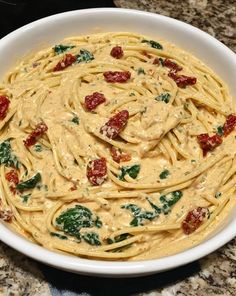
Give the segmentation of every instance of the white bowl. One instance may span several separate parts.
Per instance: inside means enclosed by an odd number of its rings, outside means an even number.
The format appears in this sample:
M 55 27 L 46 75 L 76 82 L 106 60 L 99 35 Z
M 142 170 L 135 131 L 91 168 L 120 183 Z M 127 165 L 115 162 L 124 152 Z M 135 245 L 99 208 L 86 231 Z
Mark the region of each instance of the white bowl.
M 206 33 L 185 23 L 163 16 L 155 14 L 125 9 L 102 8 L 100 9 L 91 9 L 67 12 L 48 17 L 29 24 L 13 32 L 0 40 L 0 77 L 12 66 L 16 63 L 17 59 L 21 57 L 30 51 L 41 48 L 44 46 L 53 45 L 65 37 L 72 35 L 77 35 L 93 33 L 98 31 L 129 31 L 144 34 L 155 37 L 160 37 L 174 43 L 187 51 L 192 53 L 212 68 L 229 86 L 231 94 L 236 98 L 236 55 L 229 49 L 221 43 Z M 7 226 L 0 224 L 0 239 L 5 243 L 24 254 L 37 260 L 61 269 L 77 273 L 100 276 L 119 277 L 124 277 L 139 276 L 171 269 L 188 263 L 198 259 L 214 251 L 235 237 L 236 233 L 236 216 L 234 212 L 225 222 L 223 227 L 208 239 L 197 246 L 177 254 L 159 259 L 135 262 L 110 262 L 94 260 L 81 259 L 77 257 L 55 253 L 32 243 L 26 240 L 10 230 Z

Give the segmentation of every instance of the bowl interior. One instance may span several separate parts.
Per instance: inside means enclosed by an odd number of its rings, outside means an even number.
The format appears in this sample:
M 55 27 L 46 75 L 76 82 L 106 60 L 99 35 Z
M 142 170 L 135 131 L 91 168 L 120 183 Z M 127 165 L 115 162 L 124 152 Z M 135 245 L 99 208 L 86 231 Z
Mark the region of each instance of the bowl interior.
M 193 54 L 204 62 L 209 66 L 228 84 L 231 93 L 236 99 L 236 70 L 236 55 L 221 43 L 209 35 L 193 27 L 173 19 L 158 15 L 130 10 L 118 9 L 89 9 L 87 10 L 73 11 L 57 15 L 40 20 L 25 26 L 17 30 L 0 40 L 0 56 L 5 58 L 0 59 L 0 78 L 11 67 L 16 64 L 17 60 L 23 56 L 31 52 L 56 43 L 66 37 L 74 35 L 88 34 L 107 31 L 128 31 L 136 33 L 145 34 L 156 39 L 160 38 L 165 39 Z M 11 231 L 5 226 L 0 224 L 0 238 L 6 243 L 25 254 L 36 259 L 57 267 L 76 272 L 91 274 L 111 276 L 136 276 L 165 270 L 182 265 L 197 259 L 213 251 L 228 241 L 236 235 L 236 209 L 224 223 L 224 227 L 216 232 L 204 242 L 198 246 L 175 255 L 159 259 L 142 262 L 106 262 L 82 259 L 64 255 L 57 254 L 30 243 Z

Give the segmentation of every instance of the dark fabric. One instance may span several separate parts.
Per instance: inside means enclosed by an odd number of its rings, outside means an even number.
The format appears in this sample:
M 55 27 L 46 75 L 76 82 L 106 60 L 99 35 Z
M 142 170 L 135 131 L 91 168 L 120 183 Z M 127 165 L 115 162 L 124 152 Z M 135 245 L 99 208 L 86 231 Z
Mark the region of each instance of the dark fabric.
M 41 18 L 54 14 L 67 11 L 79 9 L 101 7 L 114 7 L 113 1 L 111 0 L 61 0 L 0 0 L 0 38 L 1 38 L 12 31 L 28 23 Z

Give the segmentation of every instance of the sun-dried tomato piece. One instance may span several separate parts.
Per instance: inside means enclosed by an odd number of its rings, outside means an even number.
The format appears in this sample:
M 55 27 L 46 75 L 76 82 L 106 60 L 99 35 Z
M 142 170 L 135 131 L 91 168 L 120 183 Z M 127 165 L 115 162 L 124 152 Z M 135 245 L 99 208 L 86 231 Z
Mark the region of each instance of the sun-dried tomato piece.
M 25 146 L 28 147 L 34 145 L 41 136 L 42 138 L 42 136 L 48 129 L 47 125 L 45 123 L 41 122 L 42 123 L 37 124 L 36 128 L 32 131 L 32 133 L 26 138 L 27 139 L 23 141 Z
M 123 83 L 130 79 L 131 75 L 132 74 L 128 71 L 107 71 L 103 73 L 104 77 L 107 82 L 116 83 L 114 82 Z
M 121 46 L 117 46 L 113 47 L 110 53 L 111 56 L 117 59 L 118 59 L 122 58 L 124 54 L 123 50 Z
M 99 158 L 101 159 L 96 159 L 89 162 L 87 166 L 87 177 L 90 182 L 94 185 L 96 186 L 100 185 L 106 180 L 107 176 L 107 170 L 106 159 L 104 158 Z
M 7 96 L 3 95 L 1 96 L 0 97 L 0 119 L 4 119 L 6 115 L 9 108 L 10 102 L 10 101 Z
M 18 175 L 16 170 L 12 169 L 12 170 L 5 174 L 5 177 L 7 181 L 15 184 L 16 186 L 19 182 L 19 180 Z
M 154 65 L 159 65 L 160 63 L 160 62 L 159 58 L 155 58 L 153 62 Z
M 203 151 L 203 156 L 205 156 L 206 155 L 208 151 L 212 151 L 213 150 L 222 143 L 223 140 L 222 139 L 219 135 L 216 134 L 212 136 L 209 136 L 206 132 L 205 134 L 201 134 L 197 136 L 197 139 L 199 144 Z
M 230 134 L 234 129 L 236 125 L 236 115 L 232 114 L 230 114 L 226 119 L 226 120 L 223 126 L 223 132 L 224 136 L 226 136 Z
M 208 209 L 203 207 L 198 207 L 193 210 L 189 212 L 188 213 L 186 217 L 182 223 L 182 228 L 184 232 L 184 233 L 188 235 L 192 233 L 198 228 L 199 228 L 205 219 L 208 213 Z
M 16 186 L 19 182 L 19 180 L 18 176 L 17 171 L 13 169 L 14 170 L 12 170 L 5 174 L 5 178 L 10 184 L 9 189 L 10 187 L 10 191 L 14 194 L 16 193 Z
M 71 54 L 66 54 L 61 61 L 59 61 L 55 67 L 53 69 L 54 73 L 56 71 L 60 71 L 64 69 L 73 64 L 76 60 L 76 56 L 75 56 Z
M 77 186 L 74 182 L 71 188 L 70 186 L 70 191 L 74 191 L 77 190 Z
M 14 216 L 12 211 L 8 209 L 0 209 L 0 219 L 6 222 L 11 222 L 13 218 L 13 216 Z
M 165 59 L 163 63 L 164 66 L 167 67 L 172 70 L 176 72 L 181 71 L 183 68 L 176 63 L 172 61 L 169 59 Z
M 122 162 L 126 162 L 131 160 L 131 155 L 128 153 L 126 153 L 117 148 L 113 146 L 112 146 L 110 150 L 111 155 L 113 160 L 118 163 Z
M 87 95 L 85 98 L 85 104 L 84 102 L 86 109 L 90 111 L 95 109 L 97 106 L 106 101 L 106 100 L 105 96 L 101 93 L 97 92 L 95 92 L 91 95 Z
M 107 123 L 103 126 L 101 127 L 100 132 L 103 136 L 104 135 L 110 139 L 113 139 L 117 137 L 118 135 L 124 128 L 127 123 L 129 117 L 129 113 L 127 110 L 123 110 L 121 111 L 109 119 Z
M 151 57 L 152 59 L 152 54 L 151 56 L 148 52 L 147 54 L 147 51 L 143 50 L 141 53 L 145 56 L 150 59 Z
M 168 74 L 169 78 L 170 77 L 176 82 L 177 86 L 183 88 L 187 86 L 188 85 L 192 85 L 196 84 L 197 80 L 197 78 L 183 75 L 177 75 L 175 71 L 170 71 Z

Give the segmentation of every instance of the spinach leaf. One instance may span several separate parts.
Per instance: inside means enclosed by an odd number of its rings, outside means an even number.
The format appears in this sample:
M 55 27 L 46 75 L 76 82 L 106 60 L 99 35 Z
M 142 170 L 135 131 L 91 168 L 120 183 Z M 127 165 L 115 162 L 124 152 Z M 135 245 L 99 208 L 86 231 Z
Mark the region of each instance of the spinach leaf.
M 27 203 L 29 198 L 31 197 L 31 194 L 26 194 L 28 195 L 22 195 L 20 196 L 25 204 L 26 203 Z
M 160 214 L 162 210 L 160 209 L 162 208 L 160 208 L 156 205 L 148 198 L 147 199 L 150 205 L 154 210 L 157 214 Z
M 140 165 L 134 165 L 132 166 L 125 166 L 121 168 L 121 173 L 118 177 L 119 179 L 123 181 L 125 180 L 124 178 L 127 173 L 131 178 L 136 179 L 140 171 Z
M 97 215 L 95 222 L 94 220 L 94 224 L 97 228 L 101 228 L 103 224 L 102 223 L 102 222 L 98 216 Z
M 152 220 L 158 216 L 159 215 L 155 212 L 147 211 L 143 211 L 141 208 L 134 204 L 125 204 L 127 205 L 122 205 L 121 208 L 126 209 L 131 211 L 134 217 L 132 221 L 131 220 L 130 225 L 135 226 L 143 225 L 142 223 L 144 219 L 148 220 Z
M 163 205 L 162 210 L 165 215 L 169 213 L 171 209 L 171 208 L 174 204 L 178 202 L 183 195 L 184 194 L 180 191 L 175 191 L 171 193 L 166 195 L 162 195 L 160 198 L 160 200 Z
M 50 234 L 52 237 L 56 237 L 62 239 L 63 240 L 67 240 L 68 239 L 67 236 L 65 236 L 55 232 L 50 232 Z
M 93 54 L 88 51 L 84 49 L 82 49 L 81 48 L 80 53 L 81 54 L 77 55 L 77 61 L 78 63 L 82 62 L 86 62 L 87 63 L 89 61 L 93 60 L 94 58 Z
M 89 228 L 94 227 L 94 226 L 98 228 L 102 227 L 102 221 L 97 217 L 96 216 L 94 220 L 94 216 L 90 209 L 86 207 L 80 205 L 76 205 L 76 206 L 65 211 L 60 214 L 56 219 L 56 223 L 59 228 L 66 233 L 70 235 L 75 237 L 80 242 L 82 237 L 87 243 L 90 239 L 90 241 L 94 240 L 95 243 L 97 237 L 93 235 L 89 234 L 85 235 L 81 235 L 80 230 L 83 228 Z
M 144 39 L 140 42 L 145 43 L 149 44 L 151 47 L 152 47 L 156 49 L 161 49 L 162 51 L 163 47 L 160 43 L 159 43 L 153 40 L 148 40 Z
M 31 189 L 35 188 L 35 187 L 41 180 L 41 175 L 42 174 L 38 173 L 36 174 L 31 178 L 26 181 L 19 183 L 16 185 L 16 189 L 22 191 L 29 189 Z
M 0 164 L 5 164 L 7 166 L 18 168 L 19 168 L 19 162 L 17 158 L 12 152 L 10 141 L 11 140 L 6 140 L 0 144 Z
M 79 117 L 78 116 L 74 116 L 71 121 L 76 124 L 79 125 Z
M 170 174 L 169 170 L 166 169 L 162 171 L 159 175 L 160 179 L 166 179 L 169 175 Z
M 122 205 L 121 208 L 124 209 L 130 210 L 135 216 L 139 214 L 141 212 L 141 208 L 134 204 L 125 204 L 127 205 Z
M 162 101 L 166 103 L 166 104 L 169 103 L 171 96 L 169 93 L 162 93 L 156 97 L 155 98 L 156 101 Z
M 87 232 L 89 233 L 84 233 L 82 236 L 85 241 L 91 245 L 101 245 L 101 243 L 99 239 L 99 235 L 94 232 Z
M 42 146 L 40 144 L 37 144 L 34 146 L 34 150 L 37 152 L 42 152 Z
M 132 236 L 133 235 L 128 234 L 130 233 L 125 233 L 123 234 L 122 234 L 118 236 L 114 237 L 114 239 L 108 238 L 107 239 L 108 244 L 111 244 L 119 242 L 124 240 Z
M 55 45 L 54 49 L 53 47 L 55 53 L 57 54 L 57 55 L 69 50 L 75 47 L 75 46 L 70 45 L 66 45 L 58 44 L 60 45 Z

